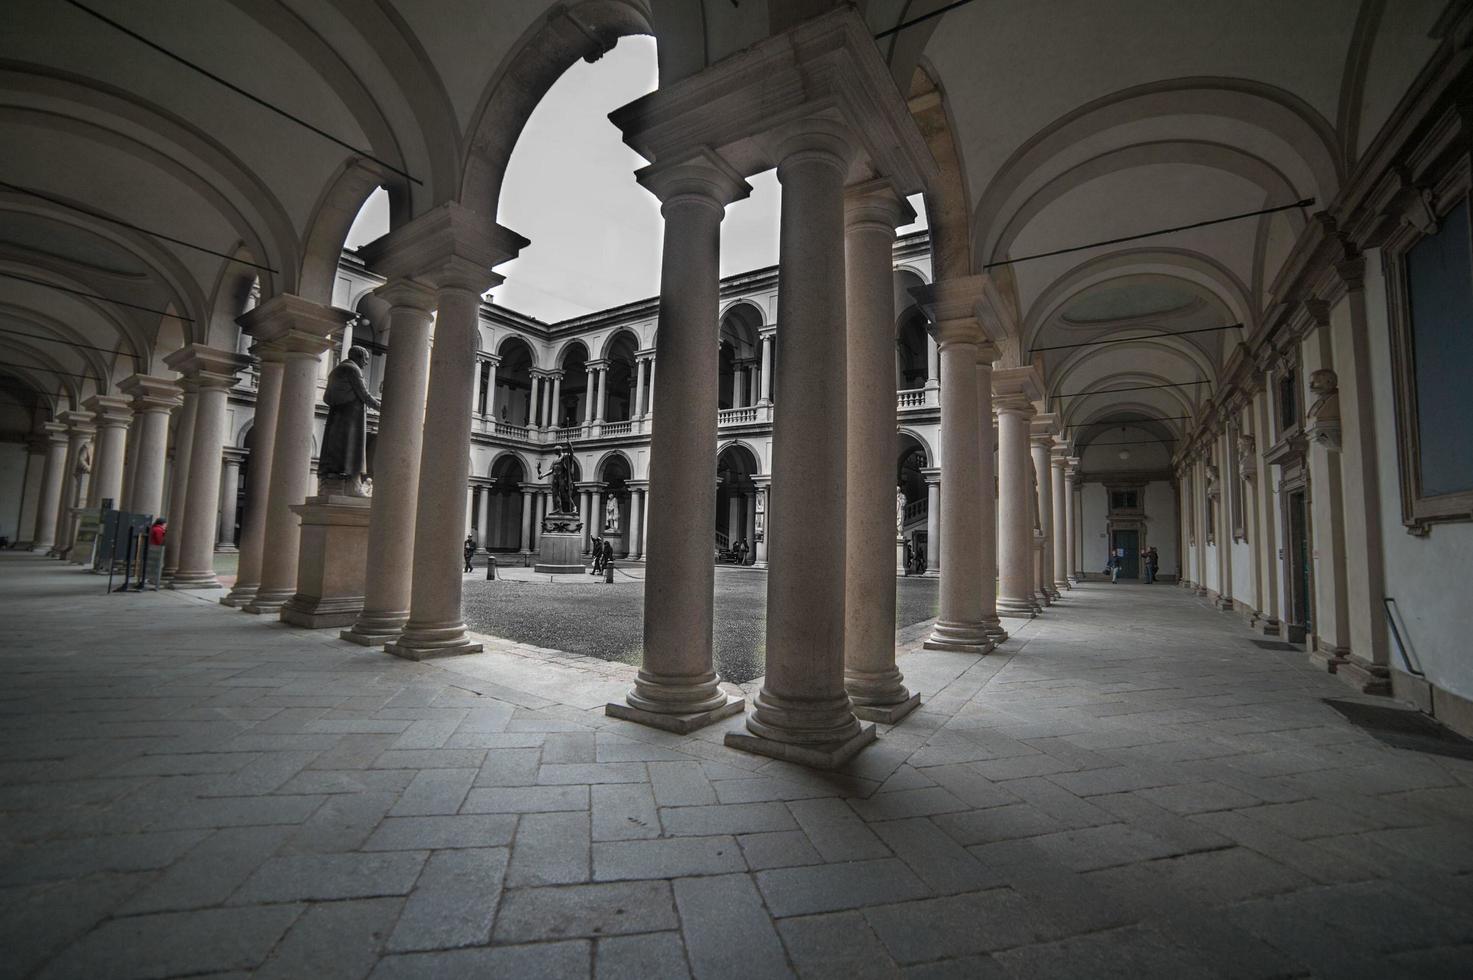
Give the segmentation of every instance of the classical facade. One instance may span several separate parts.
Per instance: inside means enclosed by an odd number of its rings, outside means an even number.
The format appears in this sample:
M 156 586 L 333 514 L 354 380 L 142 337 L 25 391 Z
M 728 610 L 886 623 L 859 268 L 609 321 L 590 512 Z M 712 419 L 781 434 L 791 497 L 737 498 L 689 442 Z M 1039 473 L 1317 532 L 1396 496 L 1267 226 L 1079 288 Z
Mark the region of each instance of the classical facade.
M 371 349 L 370 384 L 385 393 L 372 453 L 375 491 L 345 595 L 362 606 L 345 637 L 412 659 L 478 650 L 462 619 L 459 551 L 466 533 L 497 556 L 535 552 L 553 447 L 572 447 L 583 526 L 646 565 L 643 668 L 612 714 L 681 733 L 746 710 L 731 746 L 811 765 L 838 766 L 916 705 L 893 654 L 898 536 L 940 574 L 938 615 L 926 646 L 982 656 L 1009 638 L 1005 618 L 1043 615 L 1112 556 L 1128 580 L 1153 547 L 1163 574 L 1369 693 L 1394 694 L 1473 731 L 1473 666 L 1464 649 L 1473 524 L 1467 436 L 1473 268 L 1469 238 L 1470 10 L 1458 2 L 1198 6 L 1184 18 L 1143 3 L 1075 10 L 1063 35 L 1047 3 L 997 16 L 991 4 L 929 9 L 901 26 L 888 3 L 583 0 L 522 6 L 452 32 L 418 4 L 407 16 L 289 4 L 291 18 L 228 2 L 188 16 L 246 39 L 220 69 L 287 103 L 301 89 L 320 94 L 320 126 L 244 99 L 203 106 L 187 57 L 139 71 L 140 50 L 69 42 L 113 37 L 117 24 L 72 5 L 31 5 L 8 35 L 6 229 L 0 260 L 6 406 L 4 531 L 34 550 L 76 559 L 77 511 L 105 502 L 171 517 L 165 570 L 174 589 L 213 587 L 215 547 L 238 547 L 240 573 L 225 602 L 252 614 L 283 615 L 322 563 L 300 525 L 313 480 L 319 382 L 350 341 Z M 659 88 L 611 115 L 664 219 L 659 297 L 572 321 L 543 324 L 484 302 L 529 240 L 496 220 L 508 160 L 530 112 L 563 71 L 638 33 L 658 39 Z M 766 680 L 750 706 L 720 687 L 711 662 L 713 555 L 739 541 L 767 568 Z M 782 189 L 779 266 L 726 280 L 719 276 L 723 217 L 774 169 Z M 366 197 L 381 187 L 390 198 L 389 233 L 345 257 L 345 235 Z M 930 234 L 896 241 L 919 194 Z M 1047 79 L 998 66 L 1050 63 Z

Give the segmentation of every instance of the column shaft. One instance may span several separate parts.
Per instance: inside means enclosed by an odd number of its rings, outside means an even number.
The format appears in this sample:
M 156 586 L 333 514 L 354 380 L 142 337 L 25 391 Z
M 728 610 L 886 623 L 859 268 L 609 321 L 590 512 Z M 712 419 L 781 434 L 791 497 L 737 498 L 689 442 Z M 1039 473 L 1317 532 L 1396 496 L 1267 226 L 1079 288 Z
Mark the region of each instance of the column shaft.
M 532 494 L 530 490 L 525 489 L 521 490 L 521 513 L 519 551 L 523 554 L 529 553 L 531 548 L 531 533 L 534 505 Z
M 171 527 L 165 534 L 165 552 L 163 574 L 166 579 L 177 569 L 182 542 L 182 523 L 185 515 L 188 480 L 198 403 L 197 392 L 192 382 L 181 378 L 180 385 L 184 394 L 174 433 L 174 447 L 167 513 L 167 520 Z
M 209 352 L 224 356 L 218 360 L 211 356 L 207 363 L 199 350 L 200 356 L 190 368 L 197 390 L 197 405 L 179 564 L 171 584 L 174 589 L 218 588 L 214 567 L 214 551 L 223 449 L 226 434 L 228 389 L 235 383 L 234 373 L 226 373 L 228 360 L 245 360 L 232 352 Z
M 1029 423 L 1033 409 L 1006 405 L 998 407 L 1000 491 L 999 595 L 997 604 L 1000 614 L 1031 618 L 1038 612 L 1033 597 L 1033 546 L 1031 461 L 1029 455 Z
M 389 316 L 389 344 L 375 453 L 375 477 L 369 522 L 364 607 L 352 627 L 339 637 L 368 646 L 386 643 L 399 635 L 409 617 L 426 398 L 429 376 L 432 291 L 401 278 L 384 286 L 384 296 L 391 304 Z
M 980 586 L 981 622 L 994 644 L 1007 640 L 1009 634 L 1001 625 L 997 608 L 998 543 L 997 536 L 997 484 L 992 401 L 992 358 L 996 353 L 990 346 L 980 347 L 976 366 L 976 385 L 979 450 L 978 480 L 980 505 L 977 520 L 979 535 L 978 549 L 981 557 Z
M 65 426 L 56 422 L 47 422 L 45 426 L 48 441 L 46 457 L 32 538 L 32 551 L 45 554 L 56 541 L 56 531 L 64 487 L 68 445 Z
M 250 602 L 260 587 L 267 526 L 273 461 L 283 376 L 283 361 L 273 353 L 263 352 L 261 356 L 255 411 L 251 433 L 251 451 L 246 480 L 244 513 L 240 540 L 237 579 L 230 593 L 221 600 L 222 604 L 240 607 Z
M 641 553 L 639 542 L 643 520 L 642 505 L 643 491 L 638 489 L 632 489 L 630 495 L 630 512 L 627 542 L 627 558 L 634 559 L 640 557 Z
M 1052 569 L 1053 583 L 1056 590 L 1070 589 L 1068 563 L 1068 518 L 1066 510 L 1066 489 L 1063 458 L 1053 457 L 1051 461 L 1051 494 L 1053 543 L 1052 554 Z
M 219 519 L 216 540 L 217 548 L 231 552 L 236 551 L 234 532 L 237 516 L 240 460 L 238 455 L 230 455 L 223 459 L 220 483 Z
M 647 358 L 639 358 L 637 362 L 637 370 L 635 404 L 631 413 L 632 418 L 643 418 L 645 414 L 645 399 L 647 362 Z
M 940 572 L 941 534 L 941 508 L 940 477 L 926 479 L 927 501 L 927 536 L 925 560 L 926 564 L 924 575 L 934 577 L 939 576 Z
M 478 347 L 480 290 L 459 282 L 438 288 L 438 308 L 423 431 L 422 458 L 432 464 L 420 466 L 418 509 L 415 532 L 410 616 L 400 637 L 385 649 L 406 659 L 422 659 L 433 654 L 479 652 L 482 644 L 468 639 L 462 613 L 461 521 L 455 520 L 469 480 L 469 450 L 471 431 L 470 398 L 474 382 L 474 354 Z
M 1053 510 L 1051 486 L 1051 437 L 1035 438 L 1032 444 L 1032 459 L 1036 480 L 1036 498 L 1034 502 L 1037 518 L 1037 526 L 1041 536 L 1035 543 L 1040 553 L 1038 558 L 1036 588 L 1045 604 L 1059 597 L 1053 586 Z

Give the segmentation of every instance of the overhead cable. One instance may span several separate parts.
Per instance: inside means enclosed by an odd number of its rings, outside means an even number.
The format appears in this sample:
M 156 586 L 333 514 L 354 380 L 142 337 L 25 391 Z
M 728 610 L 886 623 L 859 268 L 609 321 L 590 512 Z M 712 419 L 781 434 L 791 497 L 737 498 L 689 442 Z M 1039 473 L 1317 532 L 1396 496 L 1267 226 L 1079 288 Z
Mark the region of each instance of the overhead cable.
M 256 95 L 149 39 L 107 16 L 75 0 L 66 0 L 73 6 L 156 51 L 255 103 L 301 126 L 341 147 L 375 162 L 414 183 L 422 186 L 423 182 L 402 169 L 329 133 L 296 115 Z
M 142 356 L 133 352 L 117 348 L 107 348 L 74 341 L 63 338 L 36 334 L 11 328 L 0 327 L 0 333 L 14 335 L 47 342 L 60 344 L 70 347 L 108 353 L 118 354 L 133 357 L 139 360 L 144 360 Z
M 1207 379 L 1199 379 L 1192 381 L 1173 383 L 1152 384 L 1089 390 L 1077 392 L 1052 394 L 1050 398 L 1058 398 L 1077 397 L 1110 393 L 1173 388 L 1191 386 L 1205 383 L 1209 384 L 1214 383 Z
M 250 261 L 233 255 L 170 236 L 164 233 L 152 230 L 92 209 L 86 208 L 34 189 L 0 180 L 0 187 L 46 201 L 57 206 L 81 213 L 97 219 L 121 226 L 137 232 L 182 246 L 275 274 L 277 270 L 269 266 Z
M 901 32 L 908 28 L 940 16 L 950 11 L 972 2 L 972 0 L 953 0 L 955 1 L 928 13 L 923 14 L 873 35 L 874 40 L 879 40 Z
M 1267 208 L 1135 234 L 1013 258 L 999 260 L 984 264 L 984 270 L 1106 246 L 1200 228 L 1283 211 L 1314 206 L 1316 198 L 1308 197 L 1289 204 Z
M 0 372 L 7 368 L 46 373 L 56 375 L 72 377 L 87 380 L 98 380 L 98 376 L 94 374 L 79 373 L 62 370 L 43 365 L 23 364 L 6 361 L 0 361 Z
M 1196 334 L 1238 328 L 1242 327 L 1241 322 L 1217 326 L 1175 331 L 1170 331 L 1124 337 L 1111 338 L 1102 340 L 1029 348 L 1031 353 L 1105 345 Z
M 191 318 L 144 306 L 64 286 L 43 280 L 14 273 L 0 272 L 0 277 L 21 281 L 95 300 L 105 302 L 187 322 L 194 322 Z

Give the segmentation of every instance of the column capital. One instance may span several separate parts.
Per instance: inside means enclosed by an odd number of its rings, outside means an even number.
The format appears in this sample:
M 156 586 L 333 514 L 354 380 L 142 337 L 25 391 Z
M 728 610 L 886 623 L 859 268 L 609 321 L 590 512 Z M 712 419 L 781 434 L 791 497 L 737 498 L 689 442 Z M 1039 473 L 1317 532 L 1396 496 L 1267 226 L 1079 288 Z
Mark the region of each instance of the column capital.
M 251 363 L 250 357 L 237 352 L 214 348 L 199 344 L 191 344 L 163 358 L 165 363 L 171 368 L 187 378 L 189 382 L 203 388 L 217 387 L 229 389 L 237 383 L 237 373 Z
M 233 463 L 237 465 L 243 463 L 249 458 L 250 454 L 249 450 L 237 447 L 227 446 L 222 449 L 222 460 L 227 463 Z
M 692 149 L 666 163 L 654 163 L 635 172 L 636 181 L 661 200 L 662 209 L 684 203 L 698 203 L 723 210 L 730 204 L 749 196 L 751 187 L 741 174 L 709 146 L 702 145 Z
M 992 378 L 995 409 L 1000 412 L 1022 413 L 1029 417 L 1035 412 L 1034 403 L 1043 397 L 1044 389 L 1041 372 L 1035 364 L 1024 367 L 1010 368 L 994 368 Z
M 331 346 L 330 337 L 341 332 L 353 314 L 348 311 L 312 302 L 291 294 L 279 294 L 237 318 L 237 322 L 245 332 L 253 338 L 263 360 L 293 354 L 316 356 Z
M 168 412 L 182 404 L 181 389 L 176 383 L 168 379 L 141 374 L 133 374 L 119 383 L 119 390 L 130 396 L 133 413 L 152 411 Z
M 128 399 L 118 395 L 94 395 L 83 401 L 84 407 L 93 413 L 100 427 L 124 428 L 131 422 L 132 413 Z
M 1014 332 L 1015 317 L 993 277 L 986 273 L 938 281 L 929 285 L 914 287 L 909 291 L 932 323 L 937 323 L 957 319 L 970 319 L 976 324 L 980 338 L 998 345 Z
M 437 297 L 433 289 L 423 283 L 404 276 L 397 276 L 390 279 L 372 291 L 372 295 L 382 300 L 390 306 L 391 310 L 398 308 L 412 310 L 427 316 L 433 313 L 437 305 Z
M 1036 413 L 1030 422 L 1030 440 L 1035 447 L 1041 446 L 1051 451 L 1054 444 L 1054 440 L 1059 428 L 1059 415 L 1051 413 Z
M 402 277 L 415 280 L 433 289 L 466 289 L 481 294 L 504 281 L 492 268 L 515 258 L 530 241 L 482 214 L 455 202 L 445 202 L 361 248 L 359 253 L 370 270 L 390 278 Z
M 927 467 L 920 470 L 926 485 L 940 485 L 942 476 L 942 469 L 939 467 Z
M 48 421 L 42 425 L 45 438 L 52 444 L 65 444 L 68 436 L 68 426 L 62 421 Z
M 597 370 L 601 371 L 606 370 L 611 366 L 611 361 L 607 359 L 594 359 L 585 361 L 586 369 L 591 370 Z
M 95 417 L 92 412 L 74 409 L 59 413 L 58 419 L 65 424 L 69 436 L 90 436 L 96 433 Z
M 845 187 L 844 206 L 846 226 L 851 227 L 873 226 L 890 233 L 914 221 L 916 217 L 915 211 L 887 179 L 877 178 Z

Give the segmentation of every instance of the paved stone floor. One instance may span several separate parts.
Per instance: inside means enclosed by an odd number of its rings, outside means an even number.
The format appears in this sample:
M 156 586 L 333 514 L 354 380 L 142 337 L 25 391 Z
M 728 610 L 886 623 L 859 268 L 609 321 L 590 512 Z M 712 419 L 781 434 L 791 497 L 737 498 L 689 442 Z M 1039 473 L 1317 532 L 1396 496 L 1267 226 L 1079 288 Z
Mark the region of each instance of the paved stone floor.
M 1385 747 L 1321 702 L 1349 690 L 1293 654 L 1254 647 L 1245 628 L 1174 588 L 1083 586 L 987 658 L 909 651 L 900 663 L 926 704 L 838 774 L 823 775 L 724 748 L 719 728 L 683 738 L 604 718 L 598 705 L 628 684 L 629 666 L 505 642 L 461 661 L 414 664 L 216 606 L 212 594 L 103 596 L 98 578 L 45 560 L 0 555 L 0 607 L 7 611 L 0 716 L 0 974 L 43 977 L 268 976 L 743 977 L 1462 976 L 1473 961 L 1473 762 Z
M 464 586 L 466 621 L 477 630 L 531 644 L 546 646 L 637 666 L 642 663 L 642 618 L 645 565 L 615 563 L 615 583 L 606 585 L 602 577 L 540 575 L 527 568 L 502 568 L 498 581 L 486 581 L 484 567 L 466 576 Z M 764 674 L 767 576 L 763 570 L 717 565 L 715 572 L 714 651 L 716 669 L 722 678 L 742 684 Z M 938 610 L 938 578 L 902 577 L 897 582 L 897 624 L 903 629 L 936 617 Z

